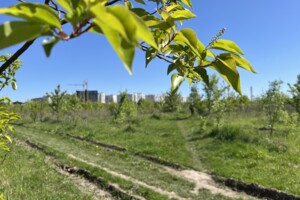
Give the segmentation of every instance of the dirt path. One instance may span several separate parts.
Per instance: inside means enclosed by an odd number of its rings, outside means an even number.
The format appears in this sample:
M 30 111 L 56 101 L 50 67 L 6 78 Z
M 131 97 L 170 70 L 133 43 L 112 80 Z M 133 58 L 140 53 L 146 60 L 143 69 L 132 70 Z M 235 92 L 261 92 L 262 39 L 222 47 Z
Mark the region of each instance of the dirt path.
M 121 178 L 132 182 L 136 184 L 152 190 L 163 195 L 165 195 L 169 197 L 169 198 L 173 198 L 181 200 L 183 200 L 187 199 L 179 196 L 174 192 L 170 192 L 154 186 L 149 185 L 146 183 L 141 181 L 125 175 L 111 170 L 102 166 L 99 165 L 82 159 L 70 154 L 67 155 L 71 158 L 87 164 L 101 169 L 109 173 L 114 176 L 120 177 Z M 142 197 L 138 197 L 139 199 Z M 142 199 L 144 199 L 143 197 Z
M 92 199 L 97 200 L 101 199 L 106 200 L 112 200 L 114 199 L 110 193 L 106 191 L 101 189 L 96 185 L 92 183 L 81 177 L 75 175 L 71 175 L 55 165 L 56 160 L 50 156 L 46 156 L 45 158 L 45 162 L 56 172 L 63 176 L 72 184 L 79 190 L 83 193 L 88 195 L 92 197 Z M 33 149 L 29 145 L 22 141 L 17 139 L 14 139 L 16 145 L 21 146 L 29 151 Z
M 192 159 L 195 165 L 195 166 L 199 166 L 201 170 L 202 168 L 203 170 L 202 164 L 199 160 L 197 155 L 195 151 L 188 145 L 188 142 L 186 142 L 185 145 L 186 150 L 192 155 Z M 176 124 L 182 136 L 183 140 L 186 140 L 186 136 L 185 131 L 186 131 L 182 126 L 180 121 L 177 121 Z
M 221 186 L 216 183 L 215 182 L 210 175 L 204 172 L 197 171 L 189 169 L 190 170 L 176 170 L 171 168 L 165 167 L 165 168 L 168 172 L 172 174 L 188 180 L 194 183 L 195 183 L 195 187 L 193 191 L 190 192 L 198 195 L 199 189 L 206 189 L 210 191 L 211 193 L 216 194 L 221 194 L 221 195 L 233 198 L 251 199 L 255 199 L 243 193 L 239 193 L 228 188 Z M 186 149 L 190 152 L 193 157 L 193 160 L 196 162 L 198 166 L 201 166 L 201 163 L 198 158 L 193 149 L 186 142 Z M 182 126 L 180 121 L 177 121 L 177 125 L 180 131 L 183 138 L 186 139 L 185 129 Z
M 166 170 L 170 173 L 177 176 L 185 179 L 194 183 L 195 183 L 195 187 L 194 190 L 190 191 L 192 193 L 197 195 L 198 194 L 200 189 L 205 189 L 209 190 L 212 194 L 220 194 L 231 198 L 235 198 L 250 199 L 250 197 L 245 194 L 239 193 L 232 190 L 228 188 L 222 187 L 221 186 L 216 184 L 215 182 L 209 174 L 193 170 L 177 170 L 170 168 L 166 167 Z

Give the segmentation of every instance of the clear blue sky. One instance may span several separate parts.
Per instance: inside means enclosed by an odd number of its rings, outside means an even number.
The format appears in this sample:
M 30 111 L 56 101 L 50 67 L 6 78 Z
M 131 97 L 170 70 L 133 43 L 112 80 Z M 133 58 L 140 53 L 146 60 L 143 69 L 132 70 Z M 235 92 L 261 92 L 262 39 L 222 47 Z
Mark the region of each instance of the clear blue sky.
M 300 71 L 300 11 L 300 0 L 246 0 L 242 1 L 234 0 L 193 0 L 193 11 L 198 17 L 184 22 L 184 26 L 193 28 L 197 32 L 198 36 L 206 45 L 222 26 L 228 28 L 222 38 L 234 40 L 245 52 L 245 56 L 251 63 L 256 70 L 257 74 L 249 73 L 242 69 L 239 70 L 241 75 L 243 93 L 249 95 L 251 85 L 255 95 L 260 95 L 268 86 L 268 82 L 279 79 L 285 82 L 283 89 L 287 89 L 286 83 L 294 83 Z M 130 76 L 124 68 L 121 62 L 104 37 L 89 33 L 79 38 L 66 42 L 59 43 L 54 49 L 50 58 L 46 58 L 41 45 L 41 40 L 37 40 L 33 46 L 25 53 L 21 57 L 23 64 L 22 68 L 17 72 L 18 90 L 14 91 L 7 89 L 3 90 L 1 96 L 5 95 L 10 97 L 14 101 L 24 101 L 34 97 L 39 97 L 53 90 L 59 83 L 63 89 L 72 92 L 83 88 L 68 85 L 71 84 L 81 84 L 84 79 L 89 81 L 89 89 L 96 90 L 110 94 L 115 94 L 126 89 L 130 92 L 142 92 L 148 94 L 154 93 L 159 94 L 167 91 L 170 87 L 170 77 L 166 75 L 167 64 L 159 60 L 152 62 L 149 67 L 145 69 L 143 52 L 137 52 L 134 64 L 134 75 Z M 190 90 L 188 84 L 184 83 L 180 90 L 182 95 L 187 96 Z M 1 50 L 0 54 L 15 52 L 20 45 Z M 4 7 L 18 1 L 0 1 L 0 7 Z M 4 23 L 8 18 L 0 14 L 0 23 Z

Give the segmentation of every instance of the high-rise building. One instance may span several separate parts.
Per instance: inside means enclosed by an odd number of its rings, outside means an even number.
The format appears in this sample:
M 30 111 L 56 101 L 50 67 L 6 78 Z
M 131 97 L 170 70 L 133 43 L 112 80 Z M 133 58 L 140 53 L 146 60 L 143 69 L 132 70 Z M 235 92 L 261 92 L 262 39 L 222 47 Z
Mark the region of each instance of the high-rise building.
M 96 90 L 85 90 L 83 91 L 76 91 L 76 95 L 83 101 L 88 101 L 97 102 L 98 100 L 98 91 Z
M 98 100 L 99 102 L 104 104 L 105 102 L 106 104 L 106 98 L 105 93 L 101 92 L 99 93 L 98 94 Z

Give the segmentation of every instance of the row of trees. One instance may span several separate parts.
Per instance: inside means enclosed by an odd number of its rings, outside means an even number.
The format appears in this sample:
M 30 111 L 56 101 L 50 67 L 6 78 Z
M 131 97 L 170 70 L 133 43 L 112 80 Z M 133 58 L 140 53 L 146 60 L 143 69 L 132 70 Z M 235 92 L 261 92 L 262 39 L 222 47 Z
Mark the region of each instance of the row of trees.
M 296 126 L 299 114 L 300 84 L 300 74 L 295 84 L 288 84 L 290 97 L 281 91 L 281 86 L 284 82 L 275 80 L 269 83 L 269 88 L 262 95 L 251 101 L 247 96 L 241 96 L 232 91 L 229 87 L 219 81 L 219 78 L 215 75 L 209 76 L 209 84 L 203 84 L 201 93 L 195 83 L 191 88 L 190 94 L 186 102 L 182 102 L 182 96 L 177 92 L 174 93 L 170 92 L 165 93 L 165 98 L 163 102 L 152 102 L 148 100 L 140 100 L 137 104 L 129 100 L 126 92 L 121 92 L 121 101 L 117 104 L 105 104 L 86 102 L 81 102 L 79 98 L 75 95 L 71 95 L 61 90 L 59 85 L 53 92 L 47 93 L 49 103 L 29 102 L 27 107 L 30 109 L 30 115 L 33 121 L 44 119 L 47 112 L 52 112 L 58 122 L 62 116 L 68 116 L 74 123 L 80 116 L 79 112 L 86 111 L 101 111 L 100 115 L 105 113 L 114 116 L 115 121 L 121 123 L 130 121 L 137 118 L 138 114 L 150 114 L 164 112 L 190 112 L 192 116 L 199 115 L 205 117 L 211 117 L 217 127 L 221 126 L 226 113 L 230 113 L 256 110 L 263 113 L 265 117 L 265 127 L 270 130 L 272 136 L 275 125 L 279 123 L 285 124 L 289 128 L 287 132 L 292 132 Z

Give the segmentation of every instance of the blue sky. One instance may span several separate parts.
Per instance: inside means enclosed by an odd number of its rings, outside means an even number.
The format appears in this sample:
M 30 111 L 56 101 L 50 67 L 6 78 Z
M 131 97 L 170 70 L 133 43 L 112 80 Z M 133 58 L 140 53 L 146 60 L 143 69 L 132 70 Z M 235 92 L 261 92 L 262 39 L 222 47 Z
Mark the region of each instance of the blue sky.
M 184 27 L 193 28 L 202 42 L 207 44 L 210 40 L 222 27 L 226 27 L 226 31 L 222 38 L 234 40 L 243 50 L 247 59 L 251 62 L 258 74 L 253 74 L 240 68 L 242 88 L 243 94 L 249 95 L 251 85 L 255 96 L 260 95 L 268 86 L 268 82 L 279 79 L 284 81 L 283 89 L 287 90 L 286 83 L 295 83 L 297 76 L 300 72 L 300 22 L 300 0 L 246 0 L 242 1 L 234 0 L 193 0 L 193 11 L 198 17 L 184 23 Z M 47 92 L 52 91 L 59 83 L 63 89 L 72 92 L 83 88 L 79 86 L 72 86 L 69 84 L 81 84 L 84 80 L 88 80 L 90 90 L 96 90 L 110 94 L 116 94 L 124 90 L 131 92 L 142 92 L 148 94 L 159 94 L 167 91 L 170 87 L 170 78 L 167 74 L 167 64 L 158 59 L 152 62 L 146 70 L 144 66 L 144 52 L 137 52 L 134 64 L 134 73 L 131 77 L 124 68 L 121 62 L 104 37 L 89 33 L 70 41 L 59 43 L 53 50 L 50 58 L 46 58 L 41 45 L 42 39 L 37 40 L 20 58 L 23 62 L 22 68 L 17 72 L 18 90 L 5 89 L 1 92 L 1 96 L 9 96 L 14 101 L 25 101 L 31 98 L 42 96 Z M 21 45 L 17 45 L 0 51 L 0 54 L 15 52 Z M 180 89 L 182 95 L 187 96 L 190 90 L 186 81 Z M 4 7 L 18 1 L 8 0 L 0 2 L 0 7 Z M 5 15 L 0 15 L 0 24 L 8 19 Z

